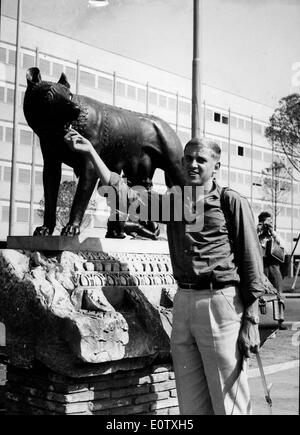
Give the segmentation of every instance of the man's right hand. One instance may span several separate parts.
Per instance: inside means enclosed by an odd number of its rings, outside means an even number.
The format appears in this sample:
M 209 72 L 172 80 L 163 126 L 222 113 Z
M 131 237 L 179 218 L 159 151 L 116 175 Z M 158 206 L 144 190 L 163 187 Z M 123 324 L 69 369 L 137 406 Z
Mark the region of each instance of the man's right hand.
M 70 129 L 68 133 L 65 135 L 64 139 L 67 144 L 72 151 L 78 152 L 90 155 L 92 152 L 93 147 L 90 141 L 79 134 L 76 130 L 72 129 Z

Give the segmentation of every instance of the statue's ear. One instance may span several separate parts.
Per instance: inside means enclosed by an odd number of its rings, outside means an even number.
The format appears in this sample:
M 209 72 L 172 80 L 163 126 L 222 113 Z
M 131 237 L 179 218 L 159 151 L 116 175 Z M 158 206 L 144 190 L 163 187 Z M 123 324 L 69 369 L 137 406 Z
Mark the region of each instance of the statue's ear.
M 58 82 L 60 84 L 66 86 L 69 90 L 70 88 L 71 87 L 65 74 L 63 73 L 62 73 L 60 78 Z
M 39 69 L 35 67 L 31 67 L 33 68 L 28 69 L 26 74 L 27 82 L 28 87 L 34 88 L 32 87 L 34 87 L 41 82 L 42 82 L 41 74 Z

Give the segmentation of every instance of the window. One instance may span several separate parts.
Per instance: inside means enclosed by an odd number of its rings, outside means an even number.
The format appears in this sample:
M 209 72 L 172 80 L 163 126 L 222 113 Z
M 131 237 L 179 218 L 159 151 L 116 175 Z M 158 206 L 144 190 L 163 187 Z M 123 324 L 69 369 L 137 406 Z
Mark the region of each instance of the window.
M 253 207 L 252 207 L 254 212 L 257 214 L 259 214 L 261 212 L 262 208 L 261 209 L 261 204 L 255 202 L 253 203 Z
M 236 155 L 237 153 L 237 146 L 235 144 L 231 144 L 230 147 L 230 154 L 232 155 Z
M 33 67 L 35 64 L 35 60 L 34 56 L 27 54 L 23 54 L 23 68 L 26 69 Z
M 251 183 L 251 176 L 248 174 L 246 174 L 245 177 L 245 184 L 249 186 Z
M 28 169 L 24 169 L 20 168 L 18 172 L 18 182 L 22 184 L 30 185 L 31 177 L 31 171 Z
M 3 130 L 4 130 L 2 126 L 0 126 L 0 142 L 3 142 Z
M 163 108 L 167 108 L 167 100 L 166 96 L 160 95 L 159 96 L 159 106 Z
M 217 122 L 221 122 L 221 117 L 220 113 L 215 112 L 214 115 L 214 121 Z
M 6 63 L 6 49 L 2 47 L 0 47 L 0 62 L 2 63 Z
M 81 83 L 86 86 L 93 87 L 95 87 L 95 75 L 85 71 L 81 71 L 80 76 L 80 83 Z
M 72 182 L 73 180 L 73 175 L 71 174 L 62 174 L 62 182 L 65 181 Z
M 253 150 L 253 159 L 261 161 L 262 159 L 262 152 L 258 150 Z
M 137 100 L 141 103 L 146 103 L 146 90 L 144 89 L 138 88 L 137 91 Z
M 264 161 L 268 163 L 272 163 L 272 154 L 270 153 L 264 153 Z
M 40 171 L 36 171 L 35 174 L 35 184 L 38 185 L 42 185 L 43 183 L 43 173 Z
M 168 100 L 168 106 L 169 110 L 174 111 L 176 111 L 177 103 L 175 98 L 173 98 L 169 97 Z
M 228 153 L 228 143 L 226 142 L 222 142 L 221 145 L 222 153 Z
M 251 158 L 251 152 L 250 148 L 245 147 L 244 150 L 244 154 L 246 158 Z
M 253 185 L 257 186 L 261 186 L 262 184 L 261 180 L 261 176 L 255 175 L 253 175 Z
M 234 183 L 236 183 L 236 173 L 231 170 L 230 173 L 230 181 Z
M 15 65 L 15 54 L 16 56 L 15 50 L 9 50 L 8 53 L 8 64 L 13 65 Z
M 60 77 L 60 76 L 64 70 L 64 69 L 63 65 L 55 62 L 53 62 L 52 69 L 53 67 L 52 72 L 54 77 L 55 76 Z
M 2 206 L 2 210 L 1 219 L 2 222 L 9 222 L 9 206 Z
M 222 179 L 227 181 L 228 179 L 228 170 L 223 169 L 223 170 L 221 171 Z
M 134 86 L 128 85 L 127 88 L 127 97 L 131 99 L 136 100 L 136 88 Z
M 182 131 L 178 131 L 178 135 L 182 143 L 185 144 L 191 139 L 191 137 L 190 133 L 189 133 Z
M 32 145 L 33 139 L 33 137 L 32 132 L 25 130 L 21 130 L 20 133 L 20 144 L 23 145 Z
M 244 129 L 245 128 L 244 121 L 243 119 L 239 118 L 238 119 L 238 128 L 240 129 Z
M 181 101 L 179 103 L 179 111 L 188 115 L 190 115 L 191 110 L 191 106 L 190 103 Z
M 12 142 L 12 138 L 13 134 L 12 135 L 13 129 L 9 127 L 5 127 L 7 128 L 4 130 L 6 130 L 5 141 L 10 143 Z
M 157 103 L 158 95 L 155 93 L 150 91 L 149 94 L 149 103 L 153 105 L 157 105 Z
M 244 184 L 244 175 L 242 173 L 238 173 L 238 184 Z
M 10 182 L 11 180 L 11 168 L 6 166 L 4 168 L 3 176 L 3 180 L 7 182 Z
M 243 157 L 244 155 L 244 147 L 240 146 L 238 146 L 238 156 L 239 156 Z
M 13 104 L 14 102 L 14 89 L 12 89 L 8 88 L 7 91 L 7 103 L 9 104 Z
M 251 130 L 252 126 L 252 122 L 247 120 L 246 119 L 245 124 L 246 130 Z
M 231 116 L 230 119 L 230 123 L 231 127 L 236 128 L 237 128 L 237 118 L 235 116 Z
M 50 63 L 49 61 L 44 59 L 40 59 L 39 64 L 40 69 L 42 74 L 50 75 Z
M 229 121 L 229 118 L 226 116 L 222 116 L 222 123 L 226 125 L 228 125 Z
M 116 88 L 116 92 L 118 96 L 126 97 L 125 96 L 125 84 L 121 82 L 117 81 Z
M 286 216 L 291 217 L 292 213 L 292 209 L 289 207 L 286 208 L 287 214 L 288 215 Z
M 39 211 L 35 209 L 34 212 L 34 224 L 37 225 L 42 225 L 43 221 L 42 217 L 39 216 L 38 212 Z
M 262 125 L 259 124 L 255 122 L 253 124 L 253 129 L 256 134 L 263 134 L 262 132 L 263 128 Z
M 297 208 L 293 208 L 293 214 L 294 218 L 297 218 L 298 220 L 298 209 Z
M 20 100 L 20 104 L 22 107 L 24 102 L 25 92 L 24 91 L 21 91 Z
M 213 111 L 209 109 L 206 109 L 206 120 L 208 121 L 212 121 L 213 119 Z
M 0 87 L 0 100 L 1 102 L 5 102 L 5 88 L 1 86 Z
M 110 79 L 102 77 L 98 77 L 98 88 L 103 91 L 108 93 L 112 93 L 113 85 L 113 81 Z
M 66 69 L 66 75 L 68 80 L 71 81 L 75 82 L 76 80 L 76 69 L 72 67 L 67 66 Z
M 25 223 L 29 222 L 29 209 L 27 208 L 21 207 L 17 207 L 17 222 L 20 223 Z

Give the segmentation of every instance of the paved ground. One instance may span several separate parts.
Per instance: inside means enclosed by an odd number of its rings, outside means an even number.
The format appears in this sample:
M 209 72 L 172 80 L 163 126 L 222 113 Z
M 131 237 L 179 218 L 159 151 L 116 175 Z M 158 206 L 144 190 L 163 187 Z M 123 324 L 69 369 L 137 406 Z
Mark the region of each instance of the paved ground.
M 288 369 L 282 371 L 278 371 L 271 375 L 266 375 L 268 384 L 272 382 L 271 396 L 273 403 L 273 415 L 298 415 L 299 399 L 299 367 L 298 369 L 299 362 L 295 361 L 296 367 Z M 253 410 L 254 415 L 269 415 L 269 409 L 264 398 L 264 391 L 260 377 L 256 377 L 249 380 L 252 398 Z

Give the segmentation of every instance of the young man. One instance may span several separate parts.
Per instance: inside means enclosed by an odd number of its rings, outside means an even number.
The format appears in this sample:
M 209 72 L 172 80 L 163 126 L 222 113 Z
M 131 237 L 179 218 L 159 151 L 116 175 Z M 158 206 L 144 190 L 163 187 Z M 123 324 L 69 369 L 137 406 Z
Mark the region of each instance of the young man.
M 228 223 L 221 208 L 221 189 L 215 181 L 215 175 L 220 167 L 220 148 L 215 142 L 204 139 L 193 139 L 185 147 L 183 162 L 183 167 L 186 177 L 186 184 L 190 186 L 199 186 L 203 188 L 204 197 L 193 199 L 197 210 L 197 201 L 204 201 L 204 223 L 197 232 L 187 232 L 186 222 L 170 221 L 167 226 L 168 240 L 174 275 L 178 283 L 178 289 L 174 301 L 171 347 L 180 409 L 181 414 L 198 415 L 227 415 L 234 414 L 247 415 L 251 413 L 250 397 L 246 372 L 244 368 L 244 357 L 249 358 L 251 351 L 255 353 L 259 347 L 258 312 L 257 298 L 264 293 L 263 278 L 263 269 L 259 243 L 251 210 L 246 199 L 233 191 L 227 192 L 224 200 L 228 209 L 233 230 L 228 234 Z M 73 130 L 65 138 L 72 150 L 84 153 L 94 164 L 102 185 L 113 185 L 122 197 L 127 196 L 132 202 L 138 195 L 124 183 L 119 175 L 111 173 L 89 142 Z

